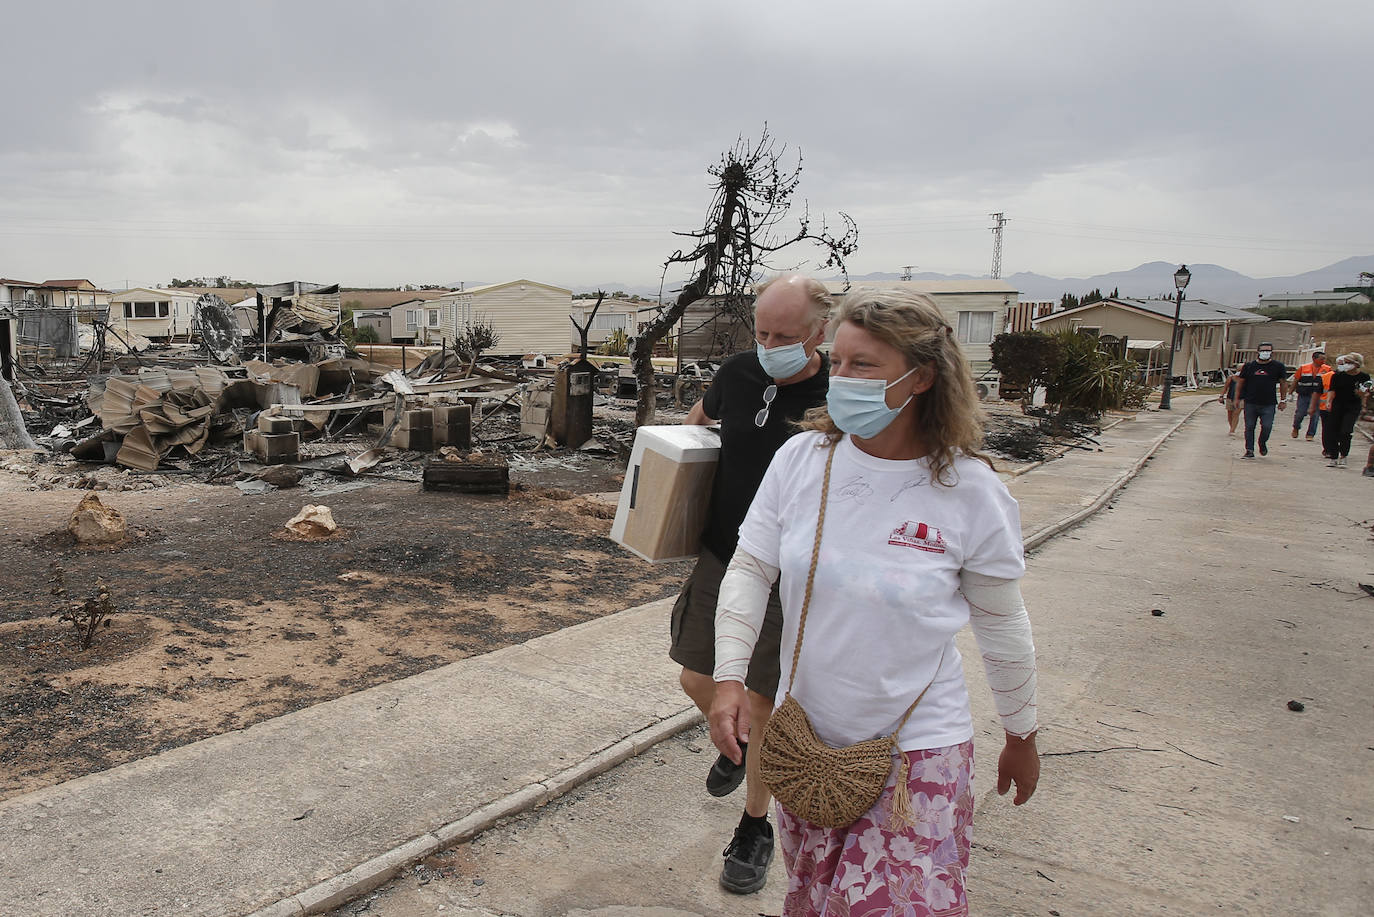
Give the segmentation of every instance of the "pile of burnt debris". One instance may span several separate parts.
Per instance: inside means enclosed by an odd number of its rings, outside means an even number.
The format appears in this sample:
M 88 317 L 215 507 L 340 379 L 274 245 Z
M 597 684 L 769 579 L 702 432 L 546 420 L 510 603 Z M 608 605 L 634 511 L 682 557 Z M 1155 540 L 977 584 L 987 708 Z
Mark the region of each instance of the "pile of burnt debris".
M 136 341 L 97 315 L 85 336 L 68 333 L 82 325 L 54 320 L 19 338 L 19 362 L 6 362 L 0 375 L 0 449 L 25 450 L 0 457 L 0 469 L 26 473 L 35 488 L 143 489 L 176 480 L 231 484 L 249 493 L 300 483 L 314 491 L 348 489 L 379 479 L 410 481 L 435 491 L 506 492 L 510 470 L 580 472 L 578 461 L 593 456 L 622 470 L 632 445 L 637 384 L 626 367 L 599 367 L 581 355 L 551 366 L 544 358 L 483 359 L 442 346 L 414 365 L 389 366 L 364 357 L 344 342 L 338 286 L 294 282 L 259 288 L 255 298 L 232 308 L 214 295 L 201 296 L 186 343 Z M 1059 447 L 1095 448 L 1092 423 L 1070 423 L 1062 415 L 1014 418 L 991 412 L 988 448 L 1015 461 L 1038 461 Z M 692 364 L 673 374 L 656 374 L 664 422 L 673 423 L 710 383 L 713 366 Z
M 203 365 L 166 355 L 158 364 L 86 378 L 28 381 L 15 385 L 23 429 L 31 433 L 37 462 L 1 462 L 9 471 L 25 470 L 39 487 L 64 486 L 92 489 L 145 489 L 174 479 L 237 485 L 248 492 L 292 485 L 304 478 L 316 488 L 348 489 L 348 482 L 368 478 L 413 481 L 435 490 L 502 492 L 508 488 L 508 466 L 526 469 L 542 461 L 565 464 L 572 453 L 615 462 L 627 455 L 633 435 L 632 409 L 617 409 L 613 398 L 597 395 L 597 405 L 607 408 L 592 437 L 574 450 L 559 444 L 550 432 L 550 396 L 558 367 L 525 368 L 518 361 L 478 363 L 442 351 L 405 372 L 350 355 L 312 363 L 247 361 L 238 366 Z
M 316 491 L 346 489 L 381 479 L 412 481 L 434 490 L 489 493 L 508 490 L 510 466 L 527 470 L 541 462 L 567 466 L 572 455 L 615 462 L 627 456 L 633 435 L 632 401 L 622 408 L 598 386 L 595 403 L 606 409 L 591 437 L 571 450 L 551 433 L 559 366 L 524 366 L 520 360 L 467 361 L 444 348 L 405 371 L 369 361 L 351 350 L 313 362 L 249 359 L 227 366 L 190 347 L 172 347 L 133 359 L 120 356 L 101 374 L 23 378 L 12 386 L 9 447 L 26 447 L 12 434 L 31 436 L 33 455 L 0 461 L 5 470 L 26 472 L 38 488 L 69 487 L 103 490 L 145 489 L 175 480 L 236 485 L 248 493 L 304 482 Z
M 984 443 L 989 451 L 1017 462 L 1037 462 L 1047 460 L 1071 448 L 1097 452 L 1100 447 L 1097 437 L 1101 432 L 1100 418 L 1054 413 L 1044 408 L 1030 407 L 1024 413 L 1012 414 L 1007 411 L 988 412 Z

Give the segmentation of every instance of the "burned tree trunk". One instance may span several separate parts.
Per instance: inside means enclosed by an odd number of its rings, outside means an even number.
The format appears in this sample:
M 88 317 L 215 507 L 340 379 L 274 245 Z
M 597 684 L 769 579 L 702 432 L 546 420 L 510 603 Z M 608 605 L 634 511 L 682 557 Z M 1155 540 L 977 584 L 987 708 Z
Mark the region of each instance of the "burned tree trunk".
M 580 339 L 580 355 L 583 362 L 588 361 L 589 347 L 589 331 L 598 311 L 604 300 L 605 292 L 598 290 L 595 304 L 585 323 L 580 323 L 570 315 L 570 320 L 579 333 Z
M 643 329 L 637 337 L 631 356 L 631 364 L 639 386 L 635 423 L 640 426 L 653 422 L 656 409 L 656 389 L 652 355 L 654 347 L 680 321 L 688 306 L 707 295 L 719 279 L 720 266 L 731 243 L 731 228 L 740 205 L 740 194 L 746 177 L 744 167 L 736 164 L 734 172 L 724 176 L 721 211 L 714 238 L 701 251 L 702 266 L 690 282 L 686 284 L 672 306 L 661 313 Z
M 707 296 L 723 292 L 722 309 L 735 309 L 745 300 L 751 287 L 765 271 L 773 269 L 769 257 L 801 241 L 811 241 L 828 254 L 819 267 L 836 267 L 844 274 L 844 259 L 857 249 L 858 232 L 852 220 L 842 212 L 845 230 L 838 239 L 830 234 L 823 223 L 818 232 L 810 230 L 809 216 L 803 214 L 797 231 L 786 237 L 775 236 L 776 226 L 787 216 L 801 170 L 801 157 L 790 170 L 781 166 L 782 149 L 777 149 L 765 126 L 757 145 L 740 138 L 708 172 L 717 179 L 715 195 L 702 229 L 681 234 L 696 242 L 691 251 L 677 251 L 665 262 L 664 271 L 674 264 L 694 266 L 692 276 L 672 305 L 663 309 L 640 331 L 631 354 L 631 365 L 638 383 L 637 426 L 651 423 L 655 414 L 655 376 L 651 358 L 656 344 L 676 326 L 691 304 Z
M 11 387 L 4 378 L 0 376 L 0 447 L 7 449 L 26 450 L 38 449 L 28 432 Z

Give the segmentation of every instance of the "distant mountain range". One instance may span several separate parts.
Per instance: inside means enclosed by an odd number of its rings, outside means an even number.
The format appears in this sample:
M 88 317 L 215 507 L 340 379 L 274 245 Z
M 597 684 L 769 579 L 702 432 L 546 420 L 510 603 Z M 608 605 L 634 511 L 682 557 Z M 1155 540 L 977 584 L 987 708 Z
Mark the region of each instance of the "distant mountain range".
M 1186 294 L 1189 299 L 1201 299 L 1241 307 L 1256 305 L 1261 294 L 1309 292 L 1356 285 L 1361 271 L 1374 271 L 1374 255 L 1349 258 L 1315 270 L 1295 275 L 1254 278 L 1215 264 L 1190 264 L 1191 280 Z M 1066 292 L 1079 296 L 1098 288 L 1107 296 L 1116 288 L 1122 297 L 1145 298 L 1175 295 L 1173 275 L 1179 265 L 1163 262 L 1149 262 L 1127 271 L 1119 271 L 1082 278 L 1057 278 L 1030 272 L 1020 272 L 1001 278 L 1018 289 L 1020 300 L 1058 300 Z M 652 298 L 658 296 L 659 286 L 637 286 L 607 283 L 592 289 L 617 290 Z M 920 272 L 912 275 L 912 280 L 927 281 L 981 279 L 972 275 Z M 852 282 L 902 279 L 900 273 L 877 273 L 850 276 Z M 574 287 L 575 292 L 585 287 Z

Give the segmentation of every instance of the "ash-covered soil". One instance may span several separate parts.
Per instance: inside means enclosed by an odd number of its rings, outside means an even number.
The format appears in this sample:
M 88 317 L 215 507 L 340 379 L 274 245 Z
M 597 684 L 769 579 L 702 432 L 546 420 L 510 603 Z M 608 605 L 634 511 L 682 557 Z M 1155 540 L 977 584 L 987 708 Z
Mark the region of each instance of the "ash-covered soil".
M 62 528 L 84 491 L 67 489 L 35 490 L 18 475 L 0 471 L 0 569 L 7 571 L 0 607 L 0 799 L 19 794 L 511 644 L 674 593 L 687 573 L 685 564 L 650 566 L 607 540 L 614 504 L 568 490 L 522 484 L 509 498 L 423 492 L 417 484 L 390 481 L 317 498 L 299 488 L 246 497 L 232 487 L 185 484 L 99 494 L 126 517 L 134 536 L 116 549 L 93 550 L 77 547 Z M 117 609 L 88 650 L 79 650 L 73 629 L 50 613 L 92 593 L 98 580 L 107 585 Z M 343 533 L 326 541 L 280 538 L 285 523 L 305 503 L 328 504 Z M 614 487 L 614 462 L 550 476 Z M 60 569 L 67 598 L 52 595 L 54 569 Z

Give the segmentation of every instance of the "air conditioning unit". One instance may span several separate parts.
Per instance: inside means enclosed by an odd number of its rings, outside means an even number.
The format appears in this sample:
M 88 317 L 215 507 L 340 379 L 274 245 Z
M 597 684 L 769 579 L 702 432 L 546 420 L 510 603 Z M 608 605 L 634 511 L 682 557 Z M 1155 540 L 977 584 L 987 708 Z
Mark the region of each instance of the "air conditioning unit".
M 1000 380 L 992 379 L 974 380 L 979 400 L 985 402 L 1001 400 L 1000 391 Z

